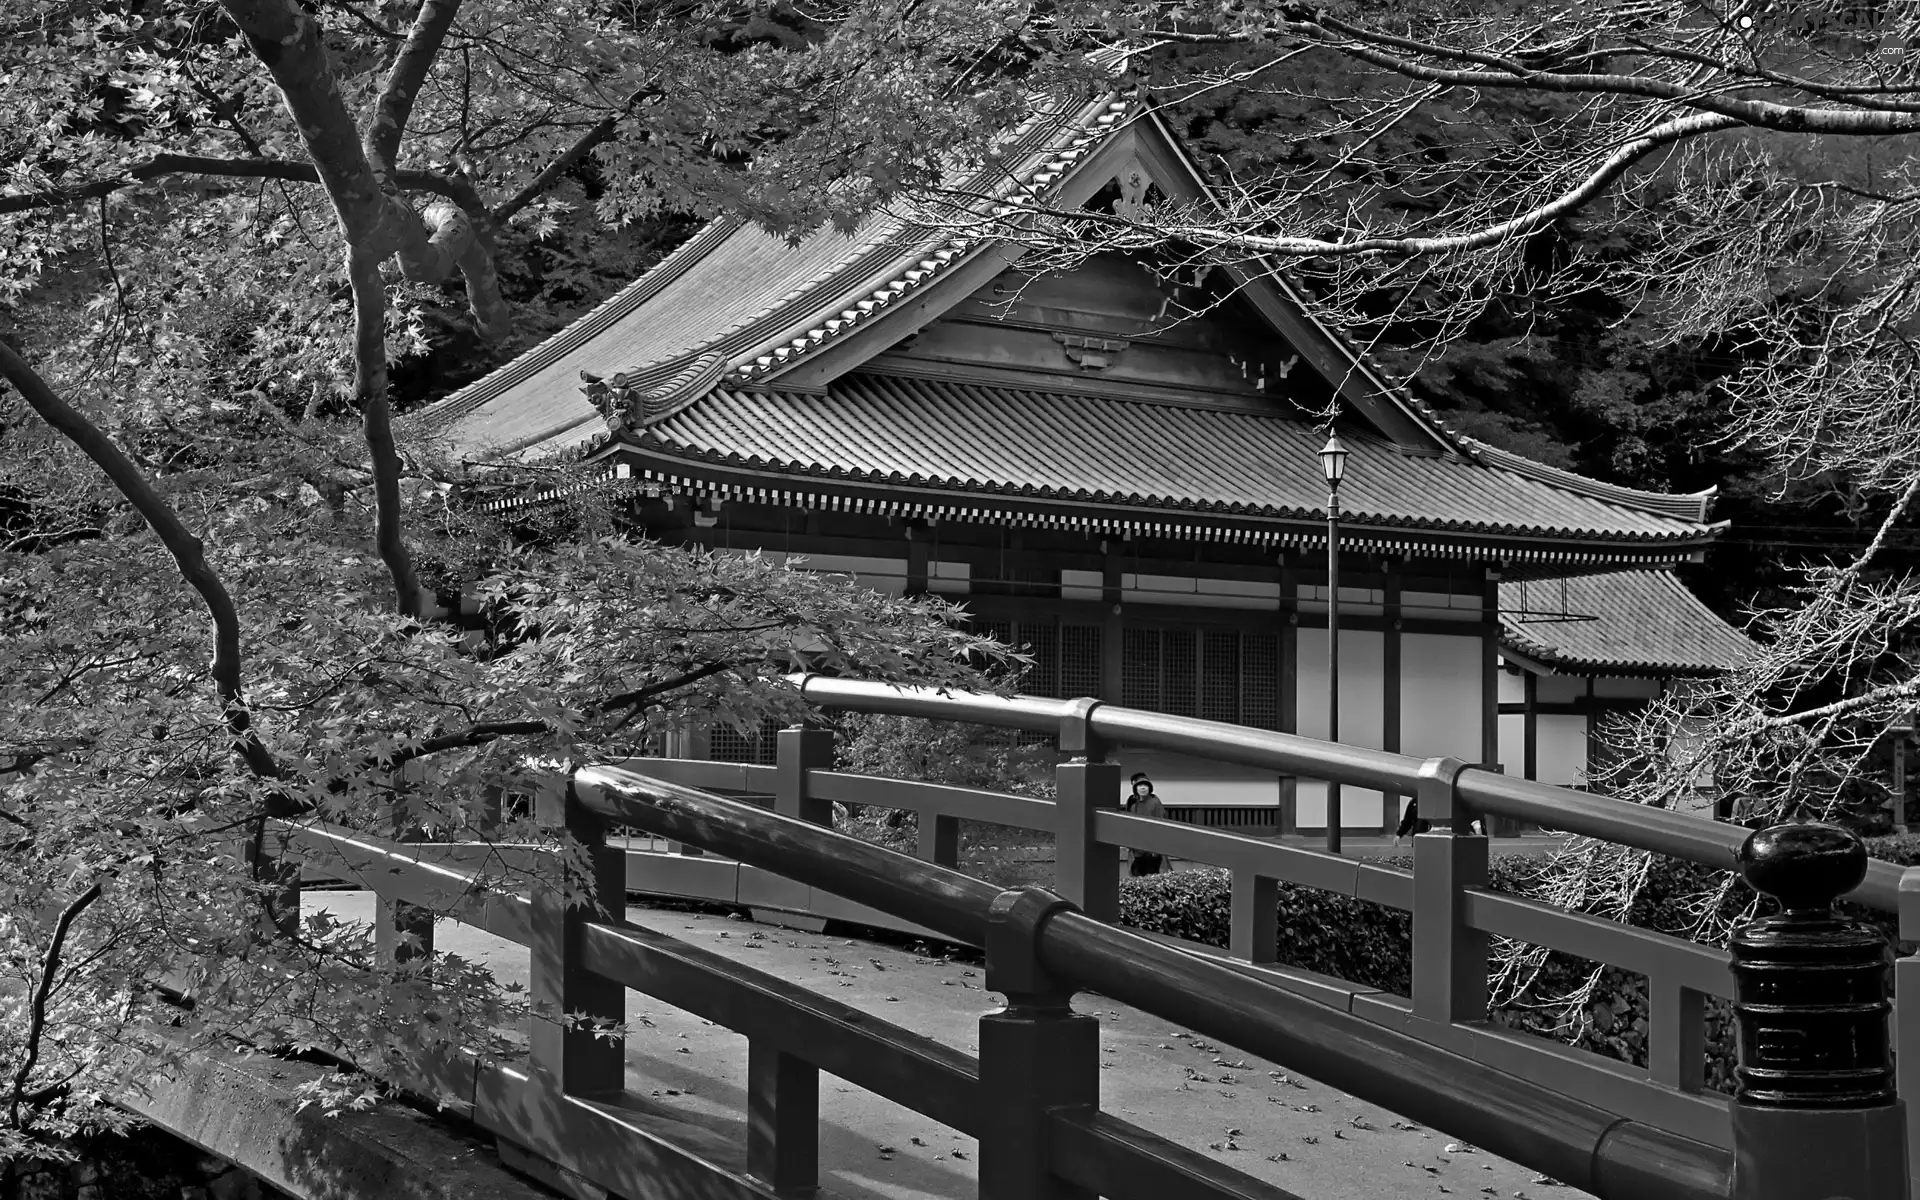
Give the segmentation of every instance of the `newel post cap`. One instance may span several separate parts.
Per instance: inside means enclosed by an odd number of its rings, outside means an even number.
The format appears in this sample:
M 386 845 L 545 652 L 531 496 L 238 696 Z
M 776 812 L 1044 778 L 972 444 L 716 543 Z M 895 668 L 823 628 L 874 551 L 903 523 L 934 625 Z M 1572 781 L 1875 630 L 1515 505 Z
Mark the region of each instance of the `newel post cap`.
M 1860 837 L 1845 829 L 1825 822 L 1795 822 L 1770 826 L 1749 835 L 1735 856 L 1743 878 L 1756 891 L 1775 898 L 1785 912 L 1826 911 L 1841 896 L 1853 890 L 1865 879 L 1869 855 Z

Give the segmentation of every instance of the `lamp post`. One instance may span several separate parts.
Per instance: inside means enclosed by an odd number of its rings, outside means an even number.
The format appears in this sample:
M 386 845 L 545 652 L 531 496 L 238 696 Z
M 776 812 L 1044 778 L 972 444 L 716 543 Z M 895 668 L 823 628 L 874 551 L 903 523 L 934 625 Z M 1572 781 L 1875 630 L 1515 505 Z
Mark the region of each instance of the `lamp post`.
M 1327 549 L 1328 607 L 1327 611 L 1328 685 L 1327 723 L 1329 741 L 1339 741 L 1339 655 L 1338 651 L 1339 575 L 1339 491 L 1348 452 L 1331 429 L 1329 440 L 1318 453 L 1329 490 L 1327 506 Z M 1341 784 L 1331 780 L 1326 783 L 1326 851 L 1332 854 L 1341 854 Z

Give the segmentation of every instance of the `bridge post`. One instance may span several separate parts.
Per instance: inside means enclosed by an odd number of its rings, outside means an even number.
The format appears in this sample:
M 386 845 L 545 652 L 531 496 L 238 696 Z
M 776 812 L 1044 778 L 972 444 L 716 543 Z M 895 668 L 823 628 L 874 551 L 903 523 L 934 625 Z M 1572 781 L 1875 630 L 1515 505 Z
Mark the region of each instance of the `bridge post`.
M 1465 888 L 1486 886 L 1488 879 L 1488 837 L 1464 832 L 1471 816 L 1457 800 L 1457 778 L 1467 765 L 1457 758 L 1439 757 L 1423 762 L 1415 790 L 1420 819 L 1431 821 L 1434 829 L 1414 837 L 1412 1007 L 1417 1018 L 1448 1024 L 1486 1020 L 1488 999 L 1489 938 L 1485 932 L 1473 929 L 1467 921 L 1464 899 Z
M 831 730 L 792 727 L 779 730 L 776 736 L 776 777 L 774 809 L 778 814 L 832 827 L 832 802 L 813 795 L 807 779 L 807 772 L 814 769 L 831 770 L 834 765 L 834 735 Z
M 1908 955 L 1897 959 L 1894 968 L 1894 989 L 1895 1055 L 1897 1092 L 1903 1097 L 1920 1097 L 1920 955 Z M 1903 943 L 1920 943 L 1920 867 L 1910 867 L 1902 874 L 1898 896 L 1899 937 Z M 1920 1103 L 1905 1105 L 1910 1194 L 1920 1197 L 1920 1181 L 1912 1178 L 1920 1161 L 1913 1148 L 1920 1145 Z
M 430 908 L 376 895 L 376 910 L 374 926 L 376 953 L 383 963 L 396 964 L 430 956 L 433 949 L 435 913 Z M 405 764 L 394 777 L 395 799 L 386 813 L 391 834 L 397 842 L 421 841 L 420 825 L 410 819 L 405 801 L 407 789 L 424 778 L 425 764 L 416 760 Z
M 1005 1006 L 981 1017 L 979 1045 L 980 1113 L 978 1197 L 982 1200 L 1097 1200 L 1093 1193 L 1052 1174 L 1046 1114 L 1062 1107 L 1097 1107 L 1099 1090 L 1099 1028 L 1097 1018 L 1071 1011 L 1072 988 L 1050 976 L 1037 961 L 1036 944 L 1041 929 L 1052 916 L 1075 906 L 1042 888 L 1003 891 L 990 908 L 986 941 L 986 987 L 1005 996 Z
M 528 1048 L 530 1065 L 563 1095 L 588 1097 L 618 1095 L 624 1088 L 624 1039 L 599 1036 L 592 1031 L 565 1027 L 559 1019 L 574 1014 L 618 1023 L 624 1021 L 625 987 L 584 968 L 580 933 L 602 907 L 618 919 L 624 914 L 624 853 L 606 845 L 606 823 L 580 803 L 570 776 L 543 779 L 534 805 L 540 825 L 564 831 L 588 850 L 592 872 L 581 904 L 569 905 L 559 880 L 552 887 L 537 883 L 532 892 L 529 998 L 535 1005 L 552 1010 L 550 1015 L 535 1015 Z
M 1119 809 L 1122 793 L 1121 766 L 1103 761 L 1108 747 L 1088 727 L 1087 717 L 1100 702 L 1096 700 L 1077 700 L 1075 715 L 1062 719 L 1060 726 L 1060 749 L 1074 758 L 1056 767 L 1056 887 L 1062 896 L 1093 918 L 1111 923 L 1118 919 L 1119 865 L 1119 848 L 1097 843 L 1094 824 L 1097 811 Z
M 1747 884 L 1780 902 L 1781 914 L 1755 920 L 1735 932 L 1730 943 L 1740 1064 L 1731 1108 L 1734 1158 L 1730 1200 L 1826 1200 L 1906 1200 L 1909 1194 L 1905 1112 L 1895 1088 L 1888 1036 L 1889 945 L 1877 928 L 1838 916 L 1832 905 L 1864 879 L 1868 858 L 1860 838 L 1834 825 L 1804 822 L 1772 826 L 1749 835 L 1737 857 Z

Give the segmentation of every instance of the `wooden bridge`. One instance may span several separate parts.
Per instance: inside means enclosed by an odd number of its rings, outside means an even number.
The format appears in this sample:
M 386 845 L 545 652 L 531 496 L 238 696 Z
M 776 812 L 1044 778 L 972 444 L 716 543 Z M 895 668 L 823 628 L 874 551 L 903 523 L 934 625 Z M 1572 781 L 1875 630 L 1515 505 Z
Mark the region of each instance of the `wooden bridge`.
M 1733 1098 L 1705 1087 L 1705 998 L 1737 999 L 1728 952 L 1488 890 L 1488 839 L 1463 833 L 1469 816 L 1498 815 L 1730 870 L 1748 829 L 1550 787 L 1471 767 L 1080 700 L 937 693 L 809 677 L 802 694 L 818 707 L 953 720 L 1055 734 L 1065 754 L 1054 801 L 834 772 L 830 732 L 786 729 L 773 767 L 655 759 L 578 770 L 539 799 L 541 817 L 593 848 L 598 894 L 618 914 L 623 890 L 694 897 L 905 929 L 985 949 L 988 989 L 1006 994 L 1006 1007 L 981 1018 L 977 1058 L 671 938 L 571 906 L 547 891 L 488 890 L 473 864 L 501 846 L 397 843 L 322 824 L 284 828 L 285 854 L 380 894 L 385 921 L 408 922 L 407 905 L 451 914 L 529 949 L 534 1002 L 619 1022 L 631 988 L 744 1034 L 750 1043 L 745 1155 L 720 1155 L 679 1138 L 623 1095 L 624 1046 L 583 1031 L 536 1023 L 524 1071 L 461 1054 L 418 1064 L 418 1087 L 458 1098 L 457 1112 L 494 1137 L 508 1161 L 577 1195 L 743 1200 L 806 1195 L 815 1185 L 822 1070 L 979 1139 L 979 1194 L 985 1199 L 1304 1200 L 1099 1109 L 1099 1024 L 1067 1005 L 1075 990 L 1094 991 L 1277 1063 L 1607 1200 L 1893 1200 L 1909 1196 L 1910 1113 L 1897 1101 L 1836 1106 Z M 1171 751 L 1415 797 L 1434 831 L 1415 837 L 1412 872 L 1120 811 L 1121 769 L 1102 760 L 1114 744 Z M 1644 975 L 1650 1003 L 1648 1066 L 1641 1068 L 1487 1023 L 1489 945 L 1499 934 Z M 1413 934 L 1410 998 L 1275 964 L 1277 881 L 1325 889 L 1410 912 Z M 1232 872 L 1232 937 L 1225 951 L 1119 927 L 1120 846 L 1217 865 Z M 1059 893 L 1002 889 L 955 871 L 960 819 L 1052 832 Z M 920 815 L 918 860 L 832 832 L 834 802 L 914 810 Z M 1847 899 L 1900 914 L 1902 939 L 1920 941 L 1920 870 L 1873 862 Z M 1920 958 L 1894 966 L 1898 1093 L 1920 1095 Z M 705 853 L 624 852 L 606 839 L 624 825 Z M 1857 1031 L 1888 1020 L 1863 992 L 1846 998 Z M 1740 996 L 1754 1030 L 1785 1009 Z M 1775 1053 L 1767 1034 L 1744 1050 Z

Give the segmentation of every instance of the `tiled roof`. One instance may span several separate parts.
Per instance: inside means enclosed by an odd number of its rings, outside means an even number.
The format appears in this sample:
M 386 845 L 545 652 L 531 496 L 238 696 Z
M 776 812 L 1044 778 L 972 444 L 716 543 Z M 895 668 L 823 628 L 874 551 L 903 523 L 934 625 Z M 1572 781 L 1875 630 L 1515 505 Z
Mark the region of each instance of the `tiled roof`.
M 855 484 L 880 484 L 1040 502 L 1090 504 L 1207 519 L 1299 520 L 1324 516 L 1325 487 L 1316 455 L 1325 434 L 1298 419 L 1239 406 L 1223 409 L 1176 403 L 1068 394 L 856 372 L 837 381 L 825 396 L 721 387 L 645 430 L 641 450 L 689 463 Z M 1367 526 L 1446 533 L 1590 540 L 1647 549 L 1698 545 L 1712 538 L 1711 528 L 1670 514 L 1602 499 L 1529 476 L 1438 453 L 1409 453 L 1363 431 L 1342 430 L 1352 452 L 1340 496 L 1355 541 L 1364 541 Z
M 1503 643 L 1547 666 L 1579 673 L 1651 675 L 1702 675 L 1727 670 L 1744 660 L 1755 648 L 1748 638 L 1706 607 L 1671 571 L 1651 570 L 1501 584 L 1500 599 Z
M 916 226 L 889 212 L 866 217 L 851 233 L 820 229 L 794 242 L 737 221 L 714 221 L 645 275 L 572 325 L 499 369 L 412 417 L 410 425 L 443 438 L 463 457 L 500 458 L 534 448 L 544 455 L 576 448 L 607 432 L 593 403 L 583 394 L 582 374 L 600 377 L 652 410 L 696 398 L 704 386 L 668 395 L 672 381 L 689 375 L 688 359 L 718 360 L 723 373 L 739 383 L 758 377 L 870 321 L 889 305 L 986 247 L 979 239 Z M 960 191 L 995 192 L 1034 198 L 1047 191 L 1092 142 L 1121 123 L 1129 102 L 1108 98 L 1064 110 L 1043 108 L 1007 136 L 999 162 L 955 177 L 951 185 Z

